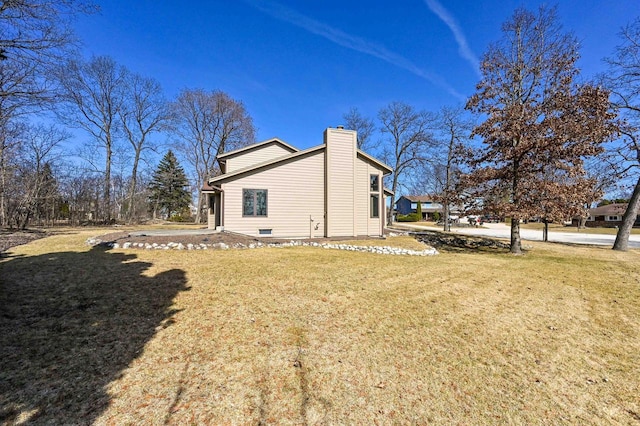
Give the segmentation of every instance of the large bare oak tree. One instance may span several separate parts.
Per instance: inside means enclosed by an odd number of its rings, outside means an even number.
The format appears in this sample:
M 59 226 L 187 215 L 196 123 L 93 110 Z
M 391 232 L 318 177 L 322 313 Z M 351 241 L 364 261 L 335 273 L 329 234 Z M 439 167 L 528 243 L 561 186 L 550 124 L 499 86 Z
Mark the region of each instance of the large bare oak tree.
M 86 131 L 104 151 L 104 174 L 101 218 L 108 222 L 112 219 L 111 174 L 112 162 L 114 150 L 121 124 L 119 118 L 123 105 L 123 92 L 124 82 L 128 73 L 124 67 L 118 65 L 112 58 L 105 56 L 97 56 L 86 62 L 79 60 L 70 60 L 58 70 L 58 78 L 61 88 L 61 100 L 63 100 L 60 117 L 66 123 Z
M 620 124 L 620 132 L 622 136 L 622 144 L 618 146 L 617 153 L 622 165 L 621 176 L 629 175 L 635 177 L 635 185 L 620 227 L 619 227 L 613 247 L 614 250 L 627 251 L 629 236 L 640 208 L 640 18 L 637 18 L 634 22 L 622 29 L 620 36 L 622 40 L 620 45 L 616 48 L 614 56 L 605 59 L 609 66 L 609 71 L 602 77 L 605 83 L 612 93 L 611 99 L 613 106 L 619 110 L 624 121 Z
M 418 111 L 410 105 L 400 102 L 392 102 L 386 107 L 380 110 L 378 116 L 381 126 L 381 132 L 387 136 L 383 146 L 383 158 L 388 165 L 392 167 L 391 188 L 395 195 L 404 176 L 429 161 L 430 157 L 429 149 L 435 144 L 431 131 L 435 126 L 437 118 L 434 114 L 424 111 Z M 391 223 L 393 211 L 393 199 L 391 208 L 387 212 L 387 223 Z
M 124 93 L 122 107 L 119 113 L 125 138 L 129 143 L 133 155 L 131 175 L 128 192 L 127 216 L 130 223 L 134 220 L 136 213 L 135 200 L 137 189 L 139 164 L 143 154 L 147 150 L 155 150 L 155 145 L 150 138 L 153 134 L 166 129 L 170 118 L 170 112 L 160 84 L 154 79 L 129 72 L 124 79 L 123 85 Z
M 373 148 L 373 141 L 370 139 L 376 130 L 376 126 L 373 120 L 370 118 L 363 116 L 357 108 L 353 107 L 348 112 L 343 115 L 343 118 L 346 128 L 357 132 L 357 148 L 366 152 Z
M 15 139 L 11 137 L 20 124 L 16 122 L 22 115 L 45 108 L 53 100 L 52 83 L 49 71 L 74 48 L 75 40 L 71 25 L 74 17 L 78 14 L 95 10 L 93 6 L 83 2 L 72 0 L 21 0 L 0 2 L 0 227 L 7 224 L 7 209 L 8 205 L 6 187 L 9 171 L 5 166 L 11 161 L 8 157 Z
M 199 194 L 197 204 L 196 223 L 200 223 L 202 219 L 203 199 L 201 189 L 209 177 L 215 176 L 219 171 L 219 164 L 216 166 L 216 157 L 220 154 L 253 143 L 255 139 L 255 131 L 252 119 L 246 110 L 242 102 L 235 100 L 222 91 L 212 91 L 208 92 L 201 89 L 184 89 L 172 105 L 173 131 L 177 138 L 178 147 L 194 170 L 196 179 L 196 190 Z

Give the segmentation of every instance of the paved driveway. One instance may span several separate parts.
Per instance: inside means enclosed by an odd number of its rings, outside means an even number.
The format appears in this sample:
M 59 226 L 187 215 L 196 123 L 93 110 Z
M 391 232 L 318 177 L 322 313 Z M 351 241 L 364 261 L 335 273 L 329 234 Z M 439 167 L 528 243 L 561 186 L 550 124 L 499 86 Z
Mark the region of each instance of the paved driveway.
M 560 232 L 553 230 L 550 231 L 548 240 L 551 242 L 612 246 L 615 240 L 615 235 L 589 234 L 588 229 L 580 232 Z M 485 223 L 482 228 L 476 228 L 466 227 L 456 228 L 452 227 L 452 232 L 461 234 L 487 236 L 490 237 L 510 239 L 510 227 L 502 223 Z M 542 230 L 521 229 L 520 231 L 522 240 L 542 241 Z M 442 230 L 441 226 L 437 228 L 427 226 L 417 225 L 413 223 L 400 223 L 399 226 L 409 227 L 416 230 Z M 631 235 L 629 241 L 629 248 L 640 248 L 640 235 Z

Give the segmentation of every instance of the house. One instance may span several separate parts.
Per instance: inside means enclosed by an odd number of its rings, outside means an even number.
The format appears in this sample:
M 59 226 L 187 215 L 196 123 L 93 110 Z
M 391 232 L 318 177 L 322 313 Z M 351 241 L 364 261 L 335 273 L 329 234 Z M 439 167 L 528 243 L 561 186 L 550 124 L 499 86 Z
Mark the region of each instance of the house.
M 437 212 L 440 216 L 443 211 L 443 205 L 434 201 L 429 195 L 420 195 L 418 196 L 401 196 L 396 202 L 396 213 L 398 214 L 405 215 L 417 212 L 417 206 L 420 202 L 423 217 L 422 220 L 434 220 L 434 214 Z
M 594 208 L 588 210 L 588 216 L 585 225 L 588 227 L 613 227 L 621 225 L 623 216 L 626 211 L 628 204 L 626 203 L 615 203 L 601 206 Z M 637 216 L 633 226 L 636 227 L 640 227 L 640 216 Z
M 222 174 L 209 179 L 203 191 L 208 198 L 208 228 L 235 232 L 253 236 L 292 237 L 335 237 L 382 236 L 385 223 L 385 196 L 392 195 L 390 191 L 383 188 L 383 177 L 391 173 L 391 168 L 357 148 L 357 132 L 340 127 L 325 129 L 323 144 L 302 151 L 277 138 L 218 155 Z

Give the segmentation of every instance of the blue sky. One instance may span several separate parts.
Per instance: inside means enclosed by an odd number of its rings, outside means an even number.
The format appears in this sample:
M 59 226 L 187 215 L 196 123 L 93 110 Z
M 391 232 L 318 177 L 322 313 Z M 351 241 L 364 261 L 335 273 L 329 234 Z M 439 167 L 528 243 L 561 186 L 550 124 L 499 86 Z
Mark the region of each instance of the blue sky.
M 361 2 L 351 0 L 310 2 L 242 0 L 216 1 L 109 0 L 101 3 L 101 13 L 78 19 L 76 30 L 83 43 L 85 56 L 108 55 L 132 70 L 160 81 L 168 98 L 172 98 L 183 88 L 219 89 L 244 103 L 256 126 L 258 141 L 276 136 L 302 149 L 321 143 L 323 129 L 341 124 L 343 114 L 355 106 L 365 115 L 374 117 L 381 108 L 396 100 L 406 102 L 418 108 L 436 111 L 444 105 L 461 105 L 472 92 L 479 78 L 478 62 L 490 42 L 500 39 L 502 25 L 519 5 L 533 10 L 545 2 L 504 0 L 476 1 L 415 0 Z M 587 0 L 567 0 L 558 3 L 558 15 L 565 30 L 572 31 L 580 41 L 582 57 L 578 64 L 586 79 L 605 69 L 601 59 L 610 54 L 617 43 L 618 30 L 640 14 L 640 3 L 636 0 L 601 1 Z

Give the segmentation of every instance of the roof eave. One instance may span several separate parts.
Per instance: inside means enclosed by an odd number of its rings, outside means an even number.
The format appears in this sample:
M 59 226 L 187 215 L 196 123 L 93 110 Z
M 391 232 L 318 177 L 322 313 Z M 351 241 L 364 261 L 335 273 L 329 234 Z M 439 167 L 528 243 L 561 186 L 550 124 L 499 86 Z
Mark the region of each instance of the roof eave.
M 359 149 L 357 151 L 358 155 L 360 155 L 378 166 L 383 170 L 383 175 L 388 175 L 392 173 L 393 173 L 393 169 L 389 166 L 373 157 L 363 151 Z
M 300 150 L 287 143 L 283 141 L 278 138 L 271 138 L 266 140 L 249 145 L 235 150 L 219 154 L 216 158 L 224 160 L 228 157 L 240 154 L 246 151 L 252 150 L 271 143 L 276 143 L 289 150 L 293 153 Z

